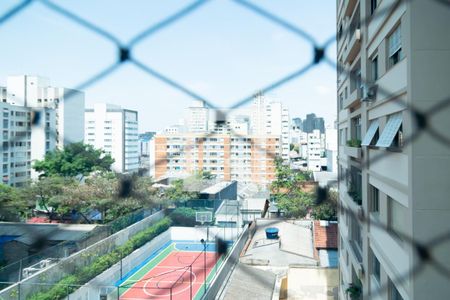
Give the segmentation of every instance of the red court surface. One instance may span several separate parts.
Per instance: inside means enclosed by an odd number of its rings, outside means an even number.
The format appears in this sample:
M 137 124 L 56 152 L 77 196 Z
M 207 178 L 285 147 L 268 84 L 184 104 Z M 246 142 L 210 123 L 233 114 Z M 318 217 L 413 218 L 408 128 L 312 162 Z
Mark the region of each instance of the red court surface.
M 169 254 L 147 273 L 120 296 L 120 300 L 143 299 L 183 299 L 194 299 L 197 293 L 203 294 L 203 291 L 199 291 L 205 281 L 205 265 L 206 267 L 206 277 L 210 273 L 216 263 L 216 253 L 212 252 L 206 252 L 206 261 L 204 252 L 192 252 L 174 251 Z

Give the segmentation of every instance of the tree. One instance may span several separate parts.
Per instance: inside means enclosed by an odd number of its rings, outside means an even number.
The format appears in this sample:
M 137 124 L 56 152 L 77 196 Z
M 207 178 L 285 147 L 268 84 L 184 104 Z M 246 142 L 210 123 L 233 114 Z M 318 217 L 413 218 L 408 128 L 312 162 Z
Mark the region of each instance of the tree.
M 200 195 L 196 192 L 188 191 L 185 190 L 183 180 L 179 179 L 172 182 L 171 187 L 167 188 L 164 193 L 164 197 L 165 199 L 175 203 L 183 203 L 187 201 L 188 200 L 194 199 L 198 199 Z
M 195 226 L 196 222 L 196 212 L 194 209 L 186 207 L 180 207 L 178 208 L 177 208 L 173 211 L 169 215 L 173 222 L 174 227 L 175 226 Z
M 86 176 L 95 171 L 106 172 L 104 171 L 109 171 L 111 166 L 114 161 L 110 155 L 104 153 L 104 151 L 98 149 L 94 149 L 93 146 L 84 144 L 80 142 L 81 143 L 73 143 L 65 146 L 63 150 L 57 149 L 46 154 L 44 160 L 38 161 L 35 162 L 33 167 L 36 171 L 44 173 L 40 176 L 46 177 L 58 175 L 58 176 L 73 177 L 81 174 Z
M 299 190 L 295 192 L 287 194 L 279 194 L 275 197 L 277 197 L 277 205 L 280 210 L 284 212 L 286 217 L 300 218 L 304 218 L 308 213 L 313 205 L 313 198 L 311 194 Z
M 23 189 L 24 193 L 27 197 L 33 201 L 37 201 L 37 203 L 40 207 L 44 208 L 46 212 L 50 213 L 58 208 L 58 196 L 63 194 L 64 187 L 72 186 L 74 180 L 57 176 L 52 176 L 50 177 L 44 177 L 28 186 Z M 54 209 L 50 209 L 51 206 Z
M 24 217 L 29 209 L 29 203 L 27 203 L 26 199 L 23 195 L 18 189 L 4 184 L 0 184 L 0 221 L 20 221 L 21 218 Z
M 311 216 L 315 219 L 318 220 L 336 220 L 337 216 L 337 208 L 338 196 L 338 192 L 333 190 L 328 191 L 328 196 L 326 200 L 319 204 L 314 206 L 312 210 Z

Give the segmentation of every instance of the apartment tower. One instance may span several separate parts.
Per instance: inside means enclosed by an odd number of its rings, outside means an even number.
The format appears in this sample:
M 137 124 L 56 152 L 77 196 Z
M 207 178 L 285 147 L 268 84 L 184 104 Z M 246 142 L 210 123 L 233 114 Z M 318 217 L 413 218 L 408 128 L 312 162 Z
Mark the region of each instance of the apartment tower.
M 449 139 L 450 107 L 444 106 L 425 119 L 411 111 L 411 107 L 423 113 L 450 97 L 450 7 L 438 1 L 350 0 L 337 0 L 337 60 L 339 64 L 337 82 L 339 146 L 340 202 L 339 226 L 340 240 L 340 299 L 350 299 L 350 294 L 346 290 L 352 284 L 361 289 L 360 299 L 446 299 L 450 293 L 449 278 L 421 258 L 420 253 L 411 241 L 431 248 L 430 240 L 449 231 L 450 209 L 450 149 L 448 143 L 429 133 L 430 128 Z M 442 240 L 430 253 L 440 267 L 450 270 L 450 240 Z M 418 266 L 424 267 L 413 273 Z
M 132 110 L 124 109 L 119 106 L 102 103 L 96 103 L 93 108 L 85 110 L 85 143 L 93 145 L 96 149 L 102 149 L 114 159 L 112 170 L 119 173 L 134 173 L 139 171 L 139 149 L 138 126 L 138 112 Z

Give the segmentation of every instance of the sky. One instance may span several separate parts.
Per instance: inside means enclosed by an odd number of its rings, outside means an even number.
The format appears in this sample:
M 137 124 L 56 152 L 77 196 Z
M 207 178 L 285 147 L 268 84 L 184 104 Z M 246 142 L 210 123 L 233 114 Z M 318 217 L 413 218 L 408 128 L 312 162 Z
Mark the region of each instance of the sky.
M 133 47 L 132 52 L 133 57 L 160 73 L 208 100 L 216 107 L 229 107 L 240 100 L 309 64 L 313 57 L 313 45 L 308 41 L 231 0 L 217 0 L 208 2 L 176 22 L 156 32 Z M 113 64 L 117 59 L 117 46 L 111 41 L 88 30 L 50 10 L 38 1 L 34 1 L 30 6 L 0 26 L 1 55 L 0 64 L 0 85 L 4 86 L 8 75 L 32 74 L 49 78 L 52 86 L 77 87 L 87 79 Z M 139 131 L 158 131 L 169 125 L 176 124 L 183 115 L 183 111 L 194 98 L 173 88 L 126 62 L 113 72 L 85 89 L 86 108 L 98 102 L 106 102 L 139 111 Z M 122 44 L 126 44 L 135 36 L 150 26 L 157 23 L 194 1 L 104 0 L 92 0 L 62 1 L 52 0 L 58 5 L 85 19 L 117 37 Z M 325 118 L 326 124 L 332 124 L 336 118 L 336 71 L 322 62 L 303 75 L 268 93 L 268 97 L 280 101 L 289 108 L 291 117 L 303 117 L 312 112 Z M 320 45 L 335 35 L 336 0 L 315 1 L 299 0 L 252 0 L 254 4 L 305 31 Z M 21 1 L 1 0 L 0 5 L 0 16 Z M 335 43 L 327 49 L 326 56 L 335 61 Z

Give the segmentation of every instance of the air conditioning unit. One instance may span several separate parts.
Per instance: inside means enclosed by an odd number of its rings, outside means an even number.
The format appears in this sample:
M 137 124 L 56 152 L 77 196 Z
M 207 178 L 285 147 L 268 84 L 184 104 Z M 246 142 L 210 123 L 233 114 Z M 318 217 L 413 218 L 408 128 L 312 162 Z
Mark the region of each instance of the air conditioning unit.
M 370 101 L 375 99 L 376 98 L 377 86 L 376 84 L 373 84 L 368 86 L 364 85 L 362 88 L 362 96 L 361 101 Z
M 360 29 L 356 29 L 355 32 L 355 39 L 358 41 L 362 40 L 361 39 L 361 31 Z

